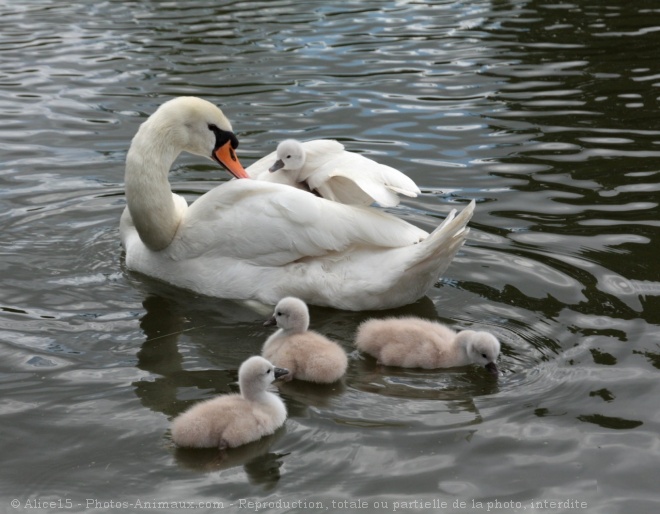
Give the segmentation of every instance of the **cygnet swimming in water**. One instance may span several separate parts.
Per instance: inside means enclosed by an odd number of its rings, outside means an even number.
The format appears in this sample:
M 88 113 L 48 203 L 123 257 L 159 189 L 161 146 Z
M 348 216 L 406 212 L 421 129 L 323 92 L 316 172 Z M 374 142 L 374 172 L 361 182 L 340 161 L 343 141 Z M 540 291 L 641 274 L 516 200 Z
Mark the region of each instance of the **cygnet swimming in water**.
M 313 331 L 309 331 L 309 314 L 307 306 L 302 300 L 292 297 L 288 297 L 279 301 L 272 317 L 263 324 L 269 326 L 275 325 L 280 329 L 267 339 L 262 350 L 262 356 L 280 366 L 289 369 L 289 374 L 283 379 L 288 380 L 295 378 L 301 380 L 319 383 L 331 383 L 340 379 L 346 372 L 348 360 L 345 352 L 338 344 Z
M 376 202 L 385 207 L 392 207 L 399 204 L 398 194 L 414 197 L 422 193 L 414 181 L 398 170 L 378 163 L 359 154 L 346 151 L 341 143 L 334 140 L 316 140 L 301 142 L 289 138 L 279 144 L 276 151 L 254 163 L 246 170 L 251 177 L 260 180 L 283 183 L 312 192 L 326 199 L 346 204 L 361 205 L 369 205 Z
M 239 368 L 239 378 L 240 394 L 229 394 L 197 403 L 174 419 L 171 430 L 173 442 L 182 447 L 206 448 L 211 447 L 225 448 L 240 446 L 257 440 L 264 436 L 272 434 L 285 422 L 287 415 L 286 407 L 279 396 L 267 390 L 268 386 L 279 377 L 286 376 L 288 370 L 276 367 L 267 360 L 259 356 L 253 356 L 245 361 Z
M 496 337 L 486 331 L 463 330 L 458 333 L 444 325 L 414 317 L 403 317 L 401 318 L 371 319 L 363 322 L 358 328 L 355 343 L 358 349 L 375 357 L 379 363 L 390 366 L 415 367 L 430 369 L 463 366 L 471 364 L 483 365 L 491 374 L 498 375 L 496 361 L 500 351 L 500 344 Z

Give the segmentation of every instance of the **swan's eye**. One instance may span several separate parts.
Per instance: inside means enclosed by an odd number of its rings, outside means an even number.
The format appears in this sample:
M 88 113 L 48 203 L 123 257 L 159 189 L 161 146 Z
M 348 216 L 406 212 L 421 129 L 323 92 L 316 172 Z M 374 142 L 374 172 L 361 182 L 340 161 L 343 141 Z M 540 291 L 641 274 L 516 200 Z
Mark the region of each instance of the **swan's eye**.
M 278 316 L 282 316 L 282 312 L 281 311 L 277 311 L 279 312 L 276 312 L 277 317 Z
M 290 159 L 291 157 L 291 155 L 287 155 L 287 157 L 285 158 Z
M 266 373 L 266 374 L 270 374 L 271 370 L 272 369 L 268 369 Z
M 487 357 L 488 356 L 484 353 L 482 353 L 481 356 L 486 359 Z
M 214 124 L 209 124 L 208 127 L 211 131 L 215 132 L 219 130 L 217 126 Z

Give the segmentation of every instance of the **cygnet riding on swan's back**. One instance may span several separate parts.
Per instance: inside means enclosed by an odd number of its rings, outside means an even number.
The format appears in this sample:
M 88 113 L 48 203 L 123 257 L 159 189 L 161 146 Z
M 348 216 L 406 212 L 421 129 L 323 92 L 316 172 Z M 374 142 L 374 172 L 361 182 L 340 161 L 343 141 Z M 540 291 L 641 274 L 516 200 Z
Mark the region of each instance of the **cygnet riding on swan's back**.
M 375 357 L 379 363 L 390 366 L 415 367 L 430 369 L 463 366 L 471 364 L 483 365 L 491 374 L 498 375 L 496 361 L 500 351 L 500 342 L 491 334 L 484 331 L 463 330 L 458 333 L 444 325 L 414 317 L 371 319 L 364 322 L 358 327 L 355 343 L 358 349 Z
M 289 294 L 312 304 L 354 310 L 393 308 L 413 302 L 422 297 L 449 265 L 468 234 L 467 224 L 474 210 L 473 201 L 457 216 L 453 210 L 441 225 L 430 234 L 392 215 L 376 209 L 333 202 L 285 185 L 254 180 L 235 180 L 224 183 L 201 196 L 189 206 L 183 197 L 172 193 L 168 178 L 169 169 L 179 154 L 184 151 L 216 160 L 238 177 L 248 177 L 234 152 L 238 142 L 226 117 L 216 106 L 200 98 L 180 97 L 165 103 L 142 124 L 133 140 L 127 156 L 125 183 L 127 205 L 119 223 L 127 268 L 204 295 L 241 300 L 253 300 L 272 305 Z
M 367 205 L 377 202 L 384 207 L 392 207 L 399 204 L 398 194 L 414 197 L 421 193 L 416 184 L 408 177 L 394 168 L 380 164 L 361 155 L 346 151 L 343 145 L 334 140 L 315 140 L 304 142 L 290 139 L 280 142 L 276 151 L 254 163 L 246 170 L 251 177 L 256 179 L 287 184 L 316 194 L 324 198 L 346 204 Z
M 267 339 L 263 347 L 262 356 L 277 365 L 289 369 L 289 374 L 283 379 L 287 380 L 296 379 L 319 383 L 331 383 L 337 381 L 345 374 L 348 363 L 346 353 L 338 344 L 313 331 L 309 331 L 309 314 L 307 306 L 302 300 L 288 296 L 277 303 L 273 316 L 263 324 L 269 326 L 276 325 L 279 330 Z
M 246 360 L 239 368 L 239 378 L 240 394 L 229 394 L 197 403 L 173 420 L 171 432 L 173 441 L 179 446 L 200 448 L 215 447 L 222 448 L 239 446 L 259 439 L 264 436 L 272 434 L 285 422 L 287 414 L 286 408 L 279 396 L 267 390 L 268 386 L 276 379 L 287 374 L 288 370 L 277 368 L 263 357 L 255 356 Z

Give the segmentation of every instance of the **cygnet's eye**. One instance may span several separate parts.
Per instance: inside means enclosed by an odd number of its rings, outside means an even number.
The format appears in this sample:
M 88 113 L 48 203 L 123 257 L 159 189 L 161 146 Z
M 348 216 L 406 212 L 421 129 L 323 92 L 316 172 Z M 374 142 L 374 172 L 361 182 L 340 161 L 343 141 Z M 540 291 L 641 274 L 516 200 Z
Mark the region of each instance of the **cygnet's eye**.
M 486 359 L 487 357 L 488 356 L 484 353 L 482 353 L 481 356 Z
M 270 374 L 271 370 L 272 369 L 268 369 L 266 372 L 266 374 Z
M 291 155 L 287 155 L 286 158 L 289 159 L 291 158 Z
M 282 316 L 282 312 L 281 311 L 277 311 L 276 314 L 276 316 Z

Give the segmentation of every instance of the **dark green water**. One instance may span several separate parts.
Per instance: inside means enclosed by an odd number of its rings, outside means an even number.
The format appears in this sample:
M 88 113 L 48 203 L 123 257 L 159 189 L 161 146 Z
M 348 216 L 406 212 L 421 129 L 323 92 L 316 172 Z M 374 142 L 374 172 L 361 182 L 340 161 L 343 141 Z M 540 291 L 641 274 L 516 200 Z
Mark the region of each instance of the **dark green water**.
M 194 502 L 195 509 L 160 507 L 159 512 L 523 512 L 654 513 L 658 511 L 660 400 L 660 233 L 660 4 L 650 0 L 589 2 L 487 1 L 201 2 L 61 1 L 0 2 L 0 425 L 2 462 L 0 512 L 132 512 L 155 502 Z M 131 137 L 145 117 L 171 96 L 193 94 L 222 105 L 241 141 L 239 156 L 246 166 L 287 138 L 338 138 L 349 148 L 408 173 L 426 194 L 405 202 L 394 212 L 428 231 L 452 209 L 477 200 L 470 238 L 445 275 L 423 300 L 387 314 L 417 314 L 457 326 L 493 330 L 504 342 L 498 382 L 477 368 L 437 372 L 383 368 L 351 351 L 353 332 L 371 314 L 312 308 L 312 327 L 342 343 L 351 356 L 348 374 L 339 387 L 322 388 L 293 383 L 280 388 L 291 417 L 273 437 L 231 452 L 175 450 L 168 435 L 169 419 L 197 400 L 235 390 L 238 364 L 259 350 L 270 331 L 261 326 L 263 316 L 238 303 L 198 297 L 125 272 L 117 226 L 123 206 L 123 162 Z M 179 159 L 170 177 L 176 191 L 192 200 L 228 177 L 217 167 L 188 156 Z

